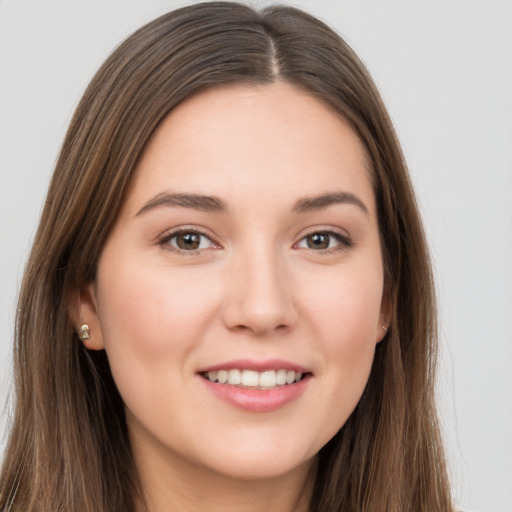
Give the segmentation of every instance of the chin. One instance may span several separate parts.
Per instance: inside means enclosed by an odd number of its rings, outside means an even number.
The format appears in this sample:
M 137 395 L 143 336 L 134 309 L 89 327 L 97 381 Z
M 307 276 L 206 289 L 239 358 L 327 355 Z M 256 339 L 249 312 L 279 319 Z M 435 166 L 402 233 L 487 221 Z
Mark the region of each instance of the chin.
M 281 458 L 278 456 L 262 459 L 262 457 L 252 458 L 248 457 L 244 458 L 238 458 L 232 461 L 225 460 L 214 468 L 216 473 L 222 476 L 235 480 L 245 481 L 268 480 L 274 480 L 291 474 L 297 472 L 306 472 L 315 465 L 317 455 L 304 459 Z
M 320 448 L 316 443 L 306 442 L 300 439 L 295 439 L 291 436 L 283 437 L 275 433 L 270 438 L 256 434 L 253 439 L 236 439 L 235 435 L 231 444 L 220 443 L 209 454 L 204 451 L 200 454 L 204 465 L 220 475 L 234 479 L 243 480 L 255 480 L 274 479 L 298 471 L 307 471 L 315 462 L 317 453 Z

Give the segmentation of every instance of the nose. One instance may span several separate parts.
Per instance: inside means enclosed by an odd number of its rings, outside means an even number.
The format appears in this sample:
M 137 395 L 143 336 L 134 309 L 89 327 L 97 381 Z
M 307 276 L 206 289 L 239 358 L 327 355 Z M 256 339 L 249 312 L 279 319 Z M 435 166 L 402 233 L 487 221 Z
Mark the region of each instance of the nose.
M 233 263 L 230 269 L 230 274 L 226 283 L 227 289 L 226 299 L 223 310 L 223 319 L 225 326 L 231 330 L 244 331 L 260 337 L 274 333 L 287 331 L 294 327 L 298 319 L 298 314 L 294 299 L 294 286 L 292 276 L 283 258 L 271 250 L 261 250 L 254 252 L 241 254 Z

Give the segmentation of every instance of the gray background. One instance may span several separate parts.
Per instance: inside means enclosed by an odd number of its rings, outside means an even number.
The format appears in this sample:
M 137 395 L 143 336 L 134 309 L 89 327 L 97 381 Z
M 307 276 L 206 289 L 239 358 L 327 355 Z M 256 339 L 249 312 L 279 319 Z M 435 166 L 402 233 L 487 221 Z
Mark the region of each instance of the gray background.
M 440 302 L 442 351 L 439 393 L 443 424 L 456 498 L 465 510 L 512 512 L 512 72 L 512 2 L 495 0 L 464 1 L 323 1 L 301 0 L 294 2 L 324 19 L 346 37 L 368 66 L 382 92 L 401 139 L 417 189 L 434 258 Z M 12 329 L 17 288 L 52 169 L 71 113 L 93 72 L 121 39 L 148 20 L 186 2 L 145 0 L 103 1 L 41 1 L 3 0 L 0 6 L 0 401 L 8 394 Z M 8 407 L 0 420 L 0 453 L 8 415 Z

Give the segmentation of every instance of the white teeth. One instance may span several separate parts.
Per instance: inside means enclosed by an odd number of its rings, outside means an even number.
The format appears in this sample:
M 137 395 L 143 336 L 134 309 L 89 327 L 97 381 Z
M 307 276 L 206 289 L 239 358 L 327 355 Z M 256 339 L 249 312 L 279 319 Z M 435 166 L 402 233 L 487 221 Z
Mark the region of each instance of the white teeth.
M 258 372 L 249 370 L 243 370 L 242 375 L 242 385 L 250 387 L 257 387 L 259 384 L 259 376 Z
M 262 387 L 275 387 L 276 385 L 276 372 L 273 370 L 269 371 L 267 371 L 260 373 L 259 378 L 259 386 Z
M 230 370 L 209 371 L 204 375 L 209 381 L 238 386 L 260 388 L 273 388 L 277 386 L 290 385 L 300 381 L 303 375 L 301 372 L 297 372 L 290 370 L 282 369 L 259 372 L 251 370 L 230 369 Z
M 283 369 L 279 370 L 278 369 L 276 376 L 276 381 L 277 385 L 282 385 L 286 384 L 286 381 L 287 371 Z
M 228 371 L 228 383 L 231 385 L 238 385 L 242 383 L 242 372 L 237 369 L 233 369 Z

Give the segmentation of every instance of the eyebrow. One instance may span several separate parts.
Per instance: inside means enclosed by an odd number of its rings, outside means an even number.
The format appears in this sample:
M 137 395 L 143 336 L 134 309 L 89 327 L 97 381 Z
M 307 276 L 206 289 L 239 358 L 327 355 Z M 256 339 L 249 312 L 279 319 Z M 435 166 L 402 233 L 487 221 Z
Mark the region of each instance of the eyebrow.
M 298 200 L 293 209 L 294 212 L 302 213 L 320 210 L 335 204 L 351 204 L 360 208 L 364 213 L 368 214 L 368 209 L 364 203 L 354 194 L 347 192 L 336 192 L 332 193 L 322 194 L 316 196 L 308 197 Z
M 148 211 L 162 206 L 171 207 L 179 207 L 195 209 L 200 211 L 218 213 L 224 213 L 228 211 L 227 204 L 218 197 L 191 193 L 169 193 L 165 192 L 159 194 L 150 200 L 137 212 L 136 216 L 142 215 Z M 347 192 L 335 192 L 333 193 L 321 194 L 314 196 L 302 198 L 296 202 L 292 210 L 297 213 L 304 213 L 323 209 L 335 204 L 351 204 L 360 208 L 364 213 L 368 214 L 368 209 L 364 203 L 354 194 Z
M 189 208 L 207 212 L 223 213 L 227 211 L 227 205 L 220 199 L 216 197 L 196 194 L 182 193 L 161 193 L 150 200 L 137 212 L 136 216 L 140 215 L 148 211 L 161 206 Z

